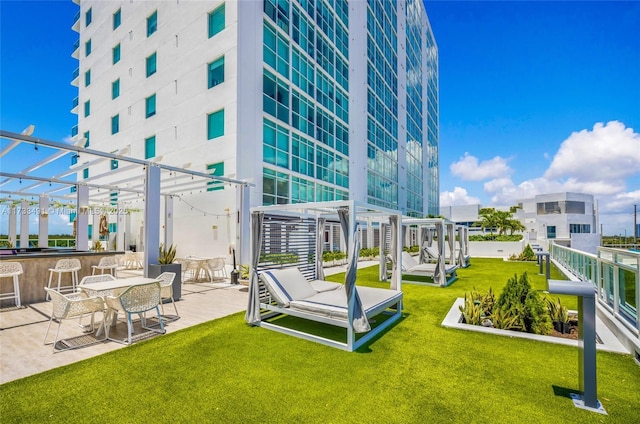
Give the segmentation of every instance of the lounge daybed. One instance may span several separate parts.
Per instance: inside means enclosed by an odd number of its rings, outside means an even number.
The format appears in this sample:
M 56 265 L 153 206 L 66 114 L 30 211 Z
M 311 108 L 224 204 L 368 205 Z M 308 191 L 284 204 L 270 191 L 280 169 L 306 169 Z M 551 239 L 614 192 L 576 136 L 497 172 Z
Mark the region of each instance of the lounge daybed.
M 418 263 L 418 261 L 407 252 L 403 252 L 402 267 L 402 271 L 403 275 L 428 277 L 432 279 L 434 284 L 447 286 L 457 279 L 457 273 L 458 265 L 444 263 L 444 260 L 440 260 L 436 263 Z M 444 283 L 443 285 L 440 275 L 444 275 Z
M 284 269 L 264 271 L 259 273 L 260 282 L 265 286 L 275 306 L 271 302 L 266 308 L 270 310 L 283 311 L 287 307 L 286 314 L 297 316 L 346 327 L 348 315 L 347 293 L 343 284 L 335 283 L 322 280 L 307 281 L 302 273 L 296 268 L 286 268 Z M 402 299 L 402 291 L 367 287 L 358 287 L 358 293 L 362 303 L 363 311 L 368 318 L 378 315 L 393 306 L 399 305 Z M 391 313 L 397 313 L 397 309 Z
M 290 205 L 264 206 L 251 209 L 251 276 L 247 311 L 245 318 L 247 323 L 352 352 L 372 339 L 402 317 L 402 297 L 399 267 L 402 261 L 400 243 L 396 238 L 391 250 L 395 254 L 389 289 L 356 287 L 356 276 L 360 237 L 356 215 L 362 213 L 366 219 L 359 222 L 364 225 L 373 222 L 391 226 L 393 234 L 397 234 L 402 216 L 396 211 L 388 211 L 350 201 L 339 201 Z M 341 233 L 348 248 L 349 261 L 344 285 L 325 281 L 322 264 L 322 252 L 325 230 L 325 221 L 340 222 Z M 305 331 L 281 325 L 282 321 L 275 318 L 286 315 L 346 328 L 346 341 L 329 339 L 315 334 L 314 329 Z M 369 318 L 382 314 L 389 315 L 384 319 L 371 320 L 371 326 Z
M 460 265 L 455 254 L 455 234 L 454 230 L 455 224 L 451 221 L 441 218 L 419 218 L 415 219 L 408 219 L 402 222 L 406 225 L 416 226 L 420 228 L 421 247 L 419 261 L 407 253 L 403 251 L 403 264 L 402 269 L 403 281 L 413 283 L 433 284 L 444 287 L 452 283 L 457 277 L 456 271 Z M 433 282 L 421 282 L 414 279 L 404 278 L 404 276 L 429 277 Z M 436 246 L 431 246 L 434 231 L 436 235 Z M 448 246 L 448 251 L 445 247 L 445 242 Z

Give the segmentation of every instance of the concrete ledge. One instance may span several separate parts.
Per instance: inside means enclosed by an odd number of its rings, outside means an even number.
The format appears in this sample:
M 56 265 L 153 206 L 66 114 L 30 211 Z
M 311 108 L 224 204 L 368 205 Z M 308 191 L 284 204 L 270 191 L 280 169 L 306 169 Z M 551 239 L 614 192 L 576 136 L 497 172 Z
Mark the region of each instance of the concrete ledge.
M 462 322 L 462 315 L 460 312 L 459 307 L 464 305 L 464 298 L 457 298 L 453 305 L 440 325 L 445 327 L 485 333 L 510 337 L 522 338 L 539 341 L 566 345 L 578 347 L 578 341 L 543 335 L 540 335 L 527 333 L 466 324 Z M 600 319 L 596 316 L 596 329 L 598 338 L 603 342 L 596 344 L 598 350 L 624 354 L 630 354 L 629 350 L 623 345 Z

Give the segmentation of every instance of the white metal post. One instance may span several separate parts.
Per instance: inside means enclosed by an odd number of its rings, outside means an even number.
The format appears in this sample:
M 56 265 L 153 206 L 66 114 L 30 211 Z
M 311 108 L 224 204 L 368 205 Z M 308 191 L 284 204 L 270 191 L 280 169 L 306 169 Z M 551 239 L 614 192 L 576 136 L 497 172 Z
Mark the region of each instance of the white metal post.
M 89 249 L 88 242 L 88 229 L 89 209 L 88 205 L 89 193 L 89 188 L 84 185 L 78 185 L 76 193 L 77 195 L 76 234 L 76 250 L 82 251 L 86 251 Z
M 145 197 L 144 224 L 145 227 L 144 236 L 144 276 L 148 278 L 149 264 L 158 264 L 159 248 L 160 212 L 160 167 L 153 165 L 146 166 Z
M 164 228 L 164 246 L 167 248 L 173 244 L 173 223 L 174 209 L 173 196 L 165 196 L 165 205 Z
M 12 244 L 13 248 L 17 246 L 17 210 L 15 206 L 11 206 L 9 212 L 9 225 L 8 234 L 9 240 Z
M 117 208 L 116 215 L 116 251 L 125 251 L 125 241 L 124 237 L 126 229 L 125 224 L 125 215 L 124 206 L 120 203 L 115 207 Z
M 39 220 L 38 247 L 44 248 L 48 247 L 48 221 L 49 215 L 48 211 L 49 201 L 48 197 L 44 196 L 40 196 L 39 201 Z
M 29 248 L 29 243 L 28 239 L 29 235 L 29 205 L 26 200 L 22 200 L 21 205 L 20 231 L 20 248 Z

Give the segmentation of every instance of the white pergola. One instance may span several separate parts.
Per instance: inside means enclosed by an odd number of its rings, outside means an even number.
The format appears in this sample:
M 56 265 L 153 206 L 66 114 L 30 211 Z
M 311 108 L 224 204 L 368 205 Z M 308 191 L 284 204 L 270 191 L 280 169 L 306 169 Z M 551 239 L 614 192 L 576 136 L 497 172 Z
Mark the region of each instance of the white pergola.
M 21 134 L 0 130 L 2 145 L 0 152 L 0 203 L 10 203 L 8 233 L 16 240 L 17 217 L 16 205 L 21 204 L 20 248 L 28 248 L 29 217 L 28 206 L 38 204 L 39 226 L 38 247 L 48 247 L 48 212 L 51 201 L 76 210 L 76 250 L 89 250 L 88 227 L 92 208 L 101 208 L 112 203 L 112 193 L 117 193 L 117 205 L 110 210 L 115 209 L 118 224 L 123 223 L 125 210 L 124 203 L 139 200 L 143 202 L 144 224 L 144 267 L 146 276 L 149 264 L 157 263 L 160 240 L 160 223 L 161 199 L 164 198 L 164 239 L 166 246 L 173 243 L 173 200 L 186 192 L 205 191 L 211 182 L 232 184 L 239 188 L 238 216 L 240 240 L 248 240 L 249 204 L 249 188 L 254 185 L 248 182 L 187 169 L 190 164 L 177 167 L 159 163 L 162 156 L 150 161 L 129 157 L 130 146 L 109 153 L 84 147 L 84 137 L 71 144 L 32 137 L 29 133 L 33 131 L 32 127 Z M 85 168 L 110 161 L 107 172 L 95 173 L 79 181 L 76 176 Z M 117 250 L 124 250 L 124 239 L 119 232 L 116 237 Z M 66 169 L 59 166 L 61 159 L 70 161 L 73 156 L 75 164 Z M 238 249 L 241 255 L 248 255 L 248 247 L 240 245 Z M 57 174 L 50 175 L 53 164 L 58 164 L 57 170 L 65 169 Z M 23 164 L 32 160 L 30 164 L 21 169 L 13 170 L 15 164 Z

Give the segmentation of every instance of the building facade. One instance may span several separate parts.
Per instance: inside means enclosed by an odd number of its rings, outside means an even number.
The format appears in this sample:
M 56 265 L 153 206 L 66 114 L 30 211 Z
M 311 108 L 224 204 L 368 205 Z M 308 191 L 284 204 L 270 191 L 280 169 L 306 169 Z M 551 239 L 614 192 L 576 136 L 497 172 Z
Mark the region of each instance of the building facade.
M 565 192 L 563 193 L 541 194 L 529 199 L 522 199 L 517 201 L 517 209 L 513 216 L 525 226 L 526 230 L 523 232 L 527 241 L 538 243 L 546 246 L 550 241 L 591 252 L 595 252 L 596 248 L 600 243 L 597 204 L 591 194 Z M 474 222 L 480 221 L 478 213 L 482 205 L 463 205 L 461 206 L 450 206 L 440 208 L 441 215 L 459 224 L 472 226 Z M 509 211 L 510 207 L 496 209 Z M 480 228 L 476 227 L 480 233 Z
M 439 209 L 438 198 L 438 50 L 422 1 L 265 0 L 261 1 L 121 1 L 73 0 L 81 6 L 73 27 L 80 35 L 72 55 L 80 61 L 72 83 L 79 88 L 73 109 L 79 117 L 74 136 L 84 138 L 87 147 L 108 152 L 123 151 L 134 157 L 251 182 L 250 206 L 352 199 L 400 210 L 411 216 L 435 215 Z M 211 253 L 239 242 L 237 227 L 244 224 L 235 215 L 242 206 L 238 189 L 228 184 L 210 183 L 202 190 L 182 192 L 174 204 L 174 235 L 177 244 L 195 240 Z M 87 166 L 78 172 L 78 180 L 126 180 L 126 174 L 113 163 Z M 134 204 L 137 200 L 114 192 L 104 202 Z

